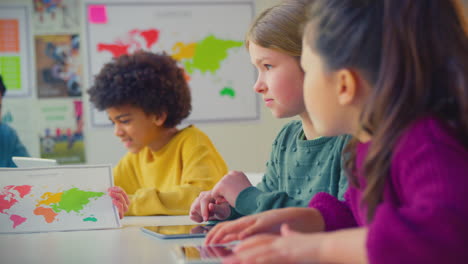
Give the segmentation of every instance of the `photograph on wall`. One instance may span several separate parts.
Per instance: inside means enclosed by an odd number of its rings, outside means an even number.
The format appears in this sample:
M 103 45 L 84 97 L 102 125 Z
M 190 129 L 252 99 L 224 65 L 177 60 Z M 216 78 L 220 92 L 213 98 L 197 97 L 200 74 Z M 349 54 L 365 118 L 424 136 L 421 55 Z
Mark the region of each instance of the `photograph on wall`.
M 29 33 L 28 8 L 25 6 L 13 6 L 0 4 L 0 73 L 4 83 L 9 91 L 6 97 L 27 96 L 31 94 L 31 72 L 30 67 L 31 63 Z
M 70 32 L 79 32 L 79 0 L 32 0 L 34 10 L 33 15 L 34 27 L 35 33 L 49 33 L 53 32 L 57 33 Z
M 36 64 L 37 94 L 39 98 L 66 97 L 80 97 L 82 94 L 82 87 L 81 76 L 82 68 L 80 56 L 80 44 L 79 35 L 67 34 L 63 35 L 35 35 Z
M 131 1 L 115 3 L 109 3 L 85 4 L 86 16 L 86 42 L 90 67 L 88 74 L 90 86 L 93 77 L 98 73 L 104 64 L 119 56 L 141 50 L 156 52 L 165 52 L 177 61 L 186 74 L 186 79 L 192 92 L 192 111 L 186 122 L 207 122 L 245 120 L 257 120 L 259 116 L 259 106 L 256 94 L 252 90 L 255 80 L 255 72 L 253 67 L 249 67 L 249 57 L 244 45 L 245 31 L 249 26 L 254 10 L 252 3 L 247 2 L 199 3 L 135 3 Z M 92 125 L 97 126 L 110 125 L 105 113 L 91 109 Z M 127 20 L 129 13 L 139 15 Z
M 45 158 L 56 159 L 59 164 L 78 164 L 85 163 L 85 150 L 83 130 L 83 106 L 81 100 L 67 100 L 39 100 L 39 124 L 40 146 L 40 154 L 41 158 Z

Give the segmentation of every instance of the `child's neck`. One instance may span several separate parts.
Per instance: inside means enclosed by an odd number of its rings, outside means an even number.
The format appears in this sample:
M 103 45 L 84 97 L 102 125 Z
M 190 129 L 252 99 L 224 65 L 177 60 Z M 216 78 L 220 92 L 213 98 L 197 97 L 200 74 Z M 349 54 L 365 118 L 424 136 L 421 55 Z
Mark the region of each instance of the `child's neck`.
M 307 140 L 311 140 L 319 137 L 319 135 L 317 134 L 312 122 L 306 113 L 304 113 L 300 115 L 302 123 L 304 134 Z
M 157 140 L 156 140 L 148 146 L 153 152 L 156 152 L 161 149 L 168 143 L 170 142 L 170 141 L 179 131 L 178 129 L 174 127 L 175 128 L 165 128 L 161 130 Z

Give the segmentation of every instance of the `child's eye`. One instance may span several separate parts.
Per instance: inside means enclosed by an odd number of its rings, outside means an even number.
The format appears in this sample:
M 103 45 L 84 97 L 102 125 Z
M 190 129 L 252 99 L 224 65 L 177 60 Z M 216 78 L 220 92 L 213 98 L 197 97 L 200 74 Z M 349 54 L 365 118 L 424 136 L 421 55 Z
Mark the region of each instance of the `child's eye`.
M 120 120 L 120 123 L 125 124 L 131 123 L 129 122 L 132 120 Z
M 268 64 L 264 64 L 264 67 L 268 70 L 270 70 L 272 67 L 272 65 Z

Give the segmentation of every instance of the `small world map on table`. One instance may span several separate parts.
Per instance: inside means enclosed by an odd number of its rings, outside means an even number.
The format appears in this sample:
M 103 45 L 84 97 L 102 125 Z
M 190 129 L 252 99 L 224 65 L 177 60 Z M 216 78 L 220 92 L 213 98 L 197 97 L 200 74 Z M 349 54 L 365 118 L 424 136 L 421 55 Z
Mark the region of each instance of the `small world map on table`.
M 58 192 L 52 192 L 46 191 L 44 192 L 37 187 L 33 190 L 33 186 L 27 185 L 18 185 L 20 186 L 9 185 L 0 190 L 0 214 L 8 216 L 12 223 L 13 230 L 27 221 L 31 215 L 42 216 L 45 223 L 49 224 L 60 220 L 61 214 L 74 214 L 78 217 L 81 217 L 84 222 L 90 221 L 95 222 L 99 220 L 92 215 L 85 215 L 82 210 L 91 203 L 104 195 L 104 192 L 93 192 L 81 190 L 77 188 L 73 188 Z M 14 213 L 10 213 L 12 209 L 16 206 L 24 203 L 30 203 L 34 204 L 34 209 L 25 215 L 19 215 Z M 41 195 L 38 197 L 35 195 Z
M 16 233 L 62 231 L 89 229 L 100 229 L 121 227 L 117 212 L 112 203 L 112 199 L 107 193 L 107 189 L 112 186 L 113 181 L 110 166 L 101 165 L 99 166 L 61 166 L 49 168 L 19 169 L 15 168 L 7 169 L 0 169 L 0 233 Z

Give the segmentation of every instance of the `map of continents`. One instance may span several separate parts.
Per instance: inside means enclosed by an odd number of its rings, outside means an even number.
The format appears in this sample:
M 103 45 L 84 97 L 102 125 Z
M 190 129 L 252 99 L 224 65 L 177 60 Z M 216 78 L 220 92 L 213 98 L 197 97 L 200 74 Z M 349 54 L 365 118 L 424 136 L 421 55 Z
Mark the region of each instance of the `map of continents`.
M 40 188 L 28 185 L 9 185 L 0 190 L 0 215 L 6 215 L 12 221 L 12 228 L 15 228 L 28 221 L 27 213 L 42 216 L 45 222 L 49 224 L 59 220 L 60 214 L 64 212 L 71 213 L 76 213 L 78 217 L 82 217 L 80 215 L 83 209 L 91 202 L 104 195 L 104 192 L 94 192 L 81 190 L 75 187 L 59 192 L 41 192 Z M 34 203 L 34 208 L 32 212 L 23 212 L 23 214 L 16 212 L 15 207 L 23 203 Z M 83 217 L 82 221 L 89 221 L 96 222 L 98 219 L 92 216 Z M 33 199 L 34 195 L 32 195 L 33 192 L 40 195 L 40 199 Z
M 213 75 L 219 70 L 223 61 L 228 57 L 230 49 L 242 47 L 244 42 L 240 41 L 221 39 L 213 35 L 208 35 L 199 41 L 187 43 L 181 42 L 175 42 L 172 46 L 171 50 L 166 52 L 183 65 L 188 75 L 186 76 L 187 80 L 191 80 L 189 75 L 198 70 L 202 75 L 208 72 Z M 97 52 L 110 52 L 114 58 L 124 54 L 128 54 L 140 49 L 153 50 L 159 39 L 160 35 L 160 30 L 154 29 L 140 30 L 134 29 L 119 37 L 113 43 L 97 43 Z M 222 96 L 227 96 L 234 98 L 236 94 L 234 88 L 229 86 L 225 86 L 218 92 Z

